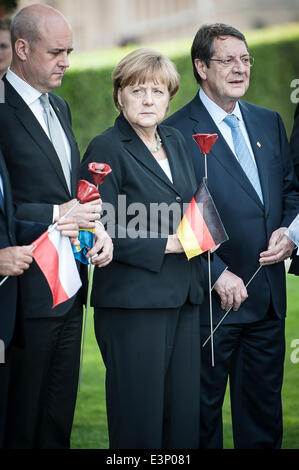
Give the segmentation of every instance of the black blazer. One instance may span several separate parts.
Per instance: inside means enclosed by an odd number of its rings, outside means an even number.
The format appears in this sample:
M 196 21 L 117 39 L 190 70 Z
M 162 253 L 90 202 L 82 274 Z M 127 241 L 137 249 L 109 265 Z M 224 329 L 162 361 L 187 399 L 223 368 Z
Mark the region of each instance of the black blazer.
M 0 339 L 3 340 L 6 348 L 9 346 L 13 335 L 16 319 L 17 301 L 17 295 L 18 279 L 15 277 L 10 277 L 0 288 L 0 302 L 1 306 L 0 323 Z M 2 155 L 0 150 L 0 172 L 3 181 L 5 198 L 5 214 L 2 210 L 0 205 L 0 249 L 16 245 L 14 221 L 13 216 L 13 210 L 9 180 Z M 0 282 L 4 277 L 0 276 Z
M 30 109 L 8 81 L 4 77 L 5 91 L 5 103 L 0 105 L 0 143 L 10 177 L 14 204 L 17 218 L 48 224 L 52 222 L 53 204 L 61 204 L 75 197 L 79 174 L 80 159 L 78 147 L 72 131 L 70 111 L 66 101 L 53 94 L 49 94 L 50 101 L 63 127 L 71 146 L 72 162 L 72 195 L 68 190 L 59 159 L 51 142 Z M 30 269 L 22 277 L 21 283 L 25 315 L 29 317 L 52 316 L 64 315 L 69 309 L 75 298 L 73 298 L 52 310 L 52 297 L 46 280 L 34 262 Z
M 151 204 L 175 204 L 180 211 L 180 219 L 184 202 L 189 203 L 196 189 L 196 182 L 191 160 L 188 154 L 183 138 L 179 132 L 166 126 L 159 126 L 158 130 L 168 157 L 173 179 L 173 184 L 125 118 L 120 114 L 113 126 L 97 137 L 90 143 L 83 159 L 81 177 L 91 180 L 87 167 L 89 163 L 94 161 L 108 163 L 113 171 L 99 188 L 104 205 L 110 203 L 110 214 L 114 207 L 117 224 L 115 229 L 113 261 L 105 268 L 95 269 L 91 303 L 94 307 L 112 307 L 136 309 L 177 307 L 183 305 L 188 297 L 192 303 L 201 303 L 203 299 L 202 274 L 200 257 L 188 261 L 185 254 L 164 254 L 167 238 L 161 235 L 165 230 L 166 220 L 155 225 L 150 209 Z M 142 210 L 133 203 L 143 203 L 144 226 L 140 227 L 140 237 L 132 238 L 127 235 Z M 177 227 L 170 216 L 169 233 L 174 233 Z M 125 215 L 126 221 L 121 222 Z M 123 230 L 126 225 L 127 231 Z
M 298 104 L 295 111 L 294 118 L 294 123 L 291 135 L 290 142 L 291 151 L 292 157 L 294 164 L 295 169 L 295 173 L 299 181 L 299 102 Z
M 211 269 L 218 273 L 225 267 L 243 279 L 246 284 L 258 267 L 259 254 L 266 249 L 272 232 L 282 226 L 288 226 L 298 213 L 299 201 L 298 187 L 296 183 L 286 135 L 281 118 L 277 113 L 243 101 L 239 102 L 259 172 L 264 200 L 263 206 L 222 135 L 197 94 L 191 102 L 168 118 L 166 124 L 178 128 L 183 134 L 192 157 L 198 183 L 204 177 L 204 160 L 191 135 L 195 133 L 218 133 L 219 137 L 208 156 L 208 186 L 229 237 L 228 241 L 222 244 L 215 254 Z M 263 267 L 248 288 L 249 297 L 241 306 L 237 313 L 231 312 L 227 317 L 226 323 L 245 323 L 259 320 L 263 318 L 272 304 L 272 313 L 281 318 L 286 315 L 285 263 L 279 263 L 268 267 Z M 220 306 L 218 293 L 213 295 L 213 316 L 216 322 L 224 315 Z M 207 299 L 202 308 L 201 320 L 205 323 L 209 323 L 209 305 Z M 218 278 L 214 275 L 214 281 Z
M 0 208 L 0 249 L 10 246 L 29 244 L 48 228 L 46 225 L 29 222 L 18 221 L 14 218 L 11 191 L 9 178 L 1 151 L 0 149 L 0 173 L 3 183 L 5 199 L 5 212 Z M 10 276 L 0 288 L 0 306 L 1 311 L 0 318 L 0 339 L 3 340 L 6 348 L 10 345 L 15 328 L 18 312 L 18 332 L 22 331 L 21 323 L 22 319 L 21 312 L 21 304 L 19 296 L 18 287 L 19 277 L 14 276 Z M 24 339 L 18 336 L 16 344 L 22 344 L 18 341 Z M 5 276 L 0 276 L 0 282 L 2 281 Z
M 299 104 L 298 104 L 295 111 L 294 120 L 294 124 L 291 136 L 290 143 L 291 150 L 295 171 L 296 176 L 299 181 Z M 299 275 L 299 256 L 294 255 L 289 271 L 292 274 Z

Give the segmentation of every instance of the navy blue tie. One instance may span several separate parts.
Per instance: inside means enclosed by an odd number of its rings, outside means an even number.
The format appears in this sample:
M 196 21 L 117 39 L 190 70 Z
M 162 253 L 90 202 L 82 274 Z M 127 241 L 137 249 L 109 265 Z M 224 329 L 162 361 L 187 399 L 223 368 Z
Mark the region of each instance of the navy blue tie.
M 4 194 L 2 189 L 2 185 L 0 185 L 0 205 L 3 212 L 5 213 L 5 203 Z M 0 180 L 3 181 L 1 175 L 0 173 Z
M 229 114 L 225 117 L 224 121 L 231 129 L 232 136 L 235 150 L 239 162 L 242 168 L 258 195 L 263 204 L 263 196 L 259 177 L 257 168 L 255 163 L 253 160 L 248 147 L 245 140 L 240 127 L 240 122 L 238 118 L 233 114 Z

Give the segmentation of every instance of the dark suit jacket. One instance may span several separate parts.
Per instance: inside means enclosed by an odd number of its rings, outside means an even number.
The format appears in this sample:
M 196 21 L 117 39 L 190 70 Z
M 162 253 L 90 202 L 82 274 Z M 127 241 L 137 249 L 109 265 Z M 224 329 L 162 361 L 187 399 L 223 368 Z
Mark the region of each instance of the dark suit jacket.
M 0 208 L 0 250 L 9 246 L 28 244 L 38 237 L 41 233 L 47 229 L 47 226 L 35 223 L 18 221 L 14 218 L 11 191 L 8 174 L 1 151 L 0 152 L 0 173 L 3 181 L 5 200 L 5 212 Z M 10 276 L 0 288 L 1 309 L 0 318 L 0 339 L 3 340 L 6 348 L 10 345 L 16 325 L 17 313 L 19 318 L 18 331 L 21 332 L 21 315 L 18 288 L 19 277 L 14 276 Z M 16 342 L 20 344 L 21 336 L 19 335 Z M 5 276 L 0 276 L 1 282 Z
M 298 179 L 299 179 L 299 102 L 298 104 L 295 111 L 294 118 L 294 123 L 290 141 L 290 144 L 292 157 L 294 164 L 295 169 L 295 173 Z
M 18 279 L 15 277 L 10 277 L 0 288 L 1 307 L 0 322 L 0 339 L 4 340 L 5 347 L 8 347 L 11 341 L 13 335 L 16 318 L 17 302 L 17 295 Z M 0 249 L 10 246 L 16 245 L 14 221 L 13 216 L 13 210 L 9 180 L 1 152 L 0 153 L 0 173 L 3 179 L 6 210 L 5 214 L 0 207 Z M 4 278 L 0 275 L 0 281 Z
M 294 120 L 294 124 L 291 136 L 290 142 L 291 152 L 295 170 L 296 177 L 299 181 L 299 104 L 298 104 L 295 111 Z M 299 275 L 299 256 L 295 255 L 294 256 L 288 273 Z
M 241 277 L 246 284 L 258 267 L 259 253 L 266 249 L 270 237 L 273 231 L 280 227 L 288 226 L 298 212 L 298 194 L 286 135 L 282 121 L 277 113 L 240 100 L 240 107 L 246 126 L 259 171 L 264 200 L 264 207 L 219 130 L 210 116 L 197 94 L 191 102 L 168 118 L 165 123 L 179 129 L 185 137 L 193 162 L 198 184 L 204 175 L 204 159 L 191 135 L 197 133 L 217 133 L 219 137 L 208 156 L 208 186 L 230 240 L 222 244 L 214 256 L 212 271 L 219 274 L 219 267 L 226 267 L 232 272 Z M 266 314 L 270 305 L 274 314 L 281 318 L 285 316 L 286 308 L 285 275 L 284 262 L 267 267 L 263 267 L 248 288 L 249 296 L 237 313 L 232 312 L 227 316 L 226 323 L 252 322 L 262 319 Z M 213 293 L 213 317 L 217 323 L 224 313 L 220 306 L 218 294 Z M 202 323 L 209 323 L 209 307 L 207 299 L 203 306 Z
M 50 93 L 50 101 L 63 127 L 71 146 L 72 162 L 72 195 L 68 190 L 59 159 L 52 144 L 30 109 L 4 77 L 5 91 L 5 103 L 0 105 L 0 143 L 10 177 L 17 218 L 49 224 L 52 222 L 53 204 L 61 204 L 76 196 L 80 160 L 78 147 L 72 131 L 70 113 L 67 103 L 62 98 Z M 29 317 L 52 316 L 57 316 L 65 314 L 73 303 L 74 298 L 53 309 L 51 293 L 44 277 L 34 262 L 30 269 L 22 277 L 21 284 L 25 315 Z
M 168 222 L 168 217 L 154 227 L 154 216 L 150 217 L 150 204 L 176 204 L 180 211 L 180 217 L 183 203 L 189 203 L 196 189 L 196 181 L 192 164 L 183 138 L 179 132 L 166 126 L 159 126 L 159 132 L 169 160 L 173 178 L 173 185 L 142 141 L 122 115 L 115 120 L 115 125 L 94 139 L 90 144 L 83 159 L 81 176 L 86 179 L 90 179 L 87 167 L 88 163 L 95 161 L 108 163 L 113 171 L 105 180 L 100 188 L 103 204 L 110 203 L 115 210 L 118 223 L 114 240 L 114 259 L 106 268 L 95 269 L 91 303 L 95 307 L 113 307 L 137 309 L 178 307 L 184 304 L 188 297 L 192 303 L 201 303 L 203 297 L 201 263 L 199 258 L 188 261 L 185 254 L 164 254 L 167 238 L 162 236 L 164 222 Z M 131 238 L 122 231 L 126 223 L 120 224 L 126 213 L 128 232 L 140 208 L 135 212 L 134 206 L 128 207 L 136 202 L 143 204 L 145 213 L 141 237 Z M 176 229 L 170 216 L 169 233 L 173 234 Z M 120 203 L 118 208 L 118 196 L 125 197 Z M 120 210 L 122 204 L 124 209 Z

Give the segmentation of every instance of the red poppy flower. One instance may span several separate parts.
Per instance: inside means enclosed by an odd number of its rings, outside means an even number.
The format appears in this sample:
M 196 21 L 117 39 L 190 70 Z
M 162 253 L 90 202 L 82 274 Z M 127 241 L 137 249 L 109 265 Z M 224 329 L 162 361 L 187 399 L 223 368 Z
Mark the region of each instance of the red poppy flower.
M 202 154 L 208 154 L 210 151 L 212 147 L 218 138 L 218 134 L 205 134 L 199 133 L 191 136 L 195 140 L 199 147 Z
M 78 184 L 77 197 L 81 204 L 87 203 L 100 198 L 100 195 L 95 185 L 85 180 L 80 180 Z
M 108 174 L 110 174 L 112 170 L 108 164 L 102 163 L 93 162 L 88 165 L 88 169 L 92 177 L 93 181 L 95 185 L 101 185 Z

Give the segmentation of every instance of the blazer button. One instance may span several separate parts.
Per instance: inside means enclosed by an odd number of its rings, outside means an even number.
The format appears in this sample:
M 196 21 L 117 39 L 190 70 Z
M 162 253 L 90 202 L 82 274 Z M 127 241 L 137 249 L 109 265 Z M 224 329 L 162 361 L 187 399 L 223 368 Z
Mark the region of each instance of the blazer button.
M 177 195 L 176 200 L 179 204 L 182 200 L 183 199 L 179 196 L 178 197 Z

